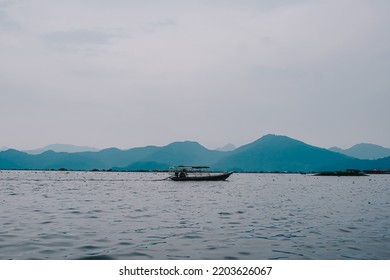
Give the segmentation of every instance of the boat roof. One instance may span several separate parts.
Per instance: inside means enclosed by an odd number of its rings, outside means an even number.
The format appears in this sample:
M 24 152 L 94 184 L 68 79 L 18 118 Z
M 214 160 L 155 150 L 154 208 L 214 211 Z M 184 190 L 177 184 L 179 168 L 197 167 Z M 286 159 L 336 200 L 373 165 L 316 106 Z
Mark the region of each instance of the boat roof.
M 192 166 L 181 165 L 177 166 L 174 168 L 184 169 L 182 168 L 195 169 L 206 169 L 211 167 L 207 166 Z

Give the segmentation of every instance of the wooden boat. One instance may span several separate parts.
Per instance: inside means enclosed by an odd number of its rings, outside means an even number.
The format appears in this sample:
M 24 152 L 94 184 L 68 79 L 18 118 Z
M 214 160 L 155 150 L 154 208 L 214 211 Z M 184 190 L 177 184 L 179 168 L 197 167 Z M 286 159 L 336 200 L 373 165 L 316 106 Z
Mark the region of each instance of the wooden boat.
M 210 167 L 206 166 L 179 166 L 174 168 L 174 174 L 168 178 L 174 181 L 222 181 L 227 179 L 233 172 L 216 173 L 212 173 L 205 171 Z

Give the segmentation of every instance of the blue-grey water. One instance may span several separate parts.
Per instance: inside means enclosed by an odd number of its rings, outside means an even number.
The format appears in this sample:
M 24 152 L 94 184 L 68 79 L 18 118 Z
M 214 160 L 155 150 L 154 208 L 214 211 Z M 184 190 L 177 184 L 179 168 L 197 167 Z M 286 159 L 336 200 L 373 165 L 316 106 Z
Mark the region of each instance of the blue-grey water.
M 320 177 L 292 174 L 233 174 L 226 182 L 187 182 L 153 181 L 168 176 L 162 173 L 67 172 L 41 171 L 0 171 L 0 259 L 322 259 L 390 259 L 390 175 L 373 175 L 365 177 Z

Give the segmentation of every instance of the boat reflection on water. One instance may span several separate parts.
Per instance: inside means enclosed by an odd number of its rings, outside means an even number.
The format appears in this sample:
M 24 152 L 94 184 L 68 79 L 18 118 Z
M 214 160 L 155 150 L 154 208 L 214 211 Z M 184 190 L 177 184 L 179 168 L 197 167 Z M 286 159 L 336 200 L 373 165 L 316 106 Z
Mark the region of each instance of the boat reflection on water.
M 207 166 L 187 166 L 179 165 L 181 166 L 174 167 L 173 170 L 173 175 L 169 177 L 170 180 L 177 181 L 222 181 L 227 179 L 233 172 L 228 172 L 218 173 L 210 172 L 208 171 L 209 167 Z

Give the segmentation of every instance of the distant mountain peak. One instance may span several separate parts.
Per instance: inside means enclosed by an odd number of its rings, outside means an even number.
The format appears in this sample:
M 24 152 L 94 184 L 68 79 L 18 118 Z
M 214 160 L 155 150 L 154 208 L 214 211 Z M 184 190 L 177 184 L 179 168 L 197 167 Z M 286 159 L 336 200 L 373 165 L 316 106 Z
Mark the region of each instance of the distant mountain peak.
M 102 150 L 99 151 L 103 152 L 116 152 L 121 151 L 121 149 L 114 147 L 109 147 L 111 148 L 106 148 Z
M 292 146 L 293 145 L 307 145 L 305 143 L 287 136 L 271 134 L 268 134 L 246 145 L 244 145 L 236 149 L 235 151 L 241 151 L 254 148 L 255 147 L 259 146 L 263 147 L 268 146 L 269 148 L 276 149 L 280 149 Z
M 173 142 L 167 145 L 166 147 L 173 147 L 190 148 L 200 148 L 207 149 L 196 141 L 175 141 L 177 142 Z
M 98 149 L 93 147 L 83 146 L 78 146 L 70 144 L 62 144 L 56 143 L 58 144 L 51 144 L 41 148 L 30 150 L 23 151 L 29 154 L 40 154 L 50 150 L 54 152 L 59 152 L 74 153 L 81 152 L 94 151 L 94 152 L 98 151 Z
M 289 137 L 284 135 L 268 134 L 263 136 L 254 142 L 261 141 L 278 141 L 297 142 L 304 143 L 300 141 Z
M 191 145 L 195 144 L 196 145 L 200 145 L 199 143 L 195 141 L 185 140 L 183 141 L 176 141 L 169 144 L 167 145 L 174 145 L 178 144 L 187 145 Z
M 350 149 L 355 148 L 375 148 L 384 149 L 382 148 L 387 149 L 379 145 L 368 143 L 360 143 L 358 144 L 353 145 Z
M 390 156 L 390 149 L 383 147 L 379 145 L 367 143 L 361 143 L 353 146 L 347 149 L 343 149 L 336 147 L 329 148 L 329 150 L 343 154 L 353 157 L 361 159 L 372 159 L 370 160 L 384 158 Z
M 297 142 L 301 143 L 305 143 L 301 141 L 290 137 L 285 135 L 271 134 L 267 134 L 260 138 L 260 139 L 269 140 L 273 140 L 277 139 L 281 140 Z
M 222 147 L 216 149 L 216 150 L 220 151 L 229 152 L 227 151 L 232 151 L 236 149 L 236 146 L 234 144 L 230 143 L 227 144 Z

